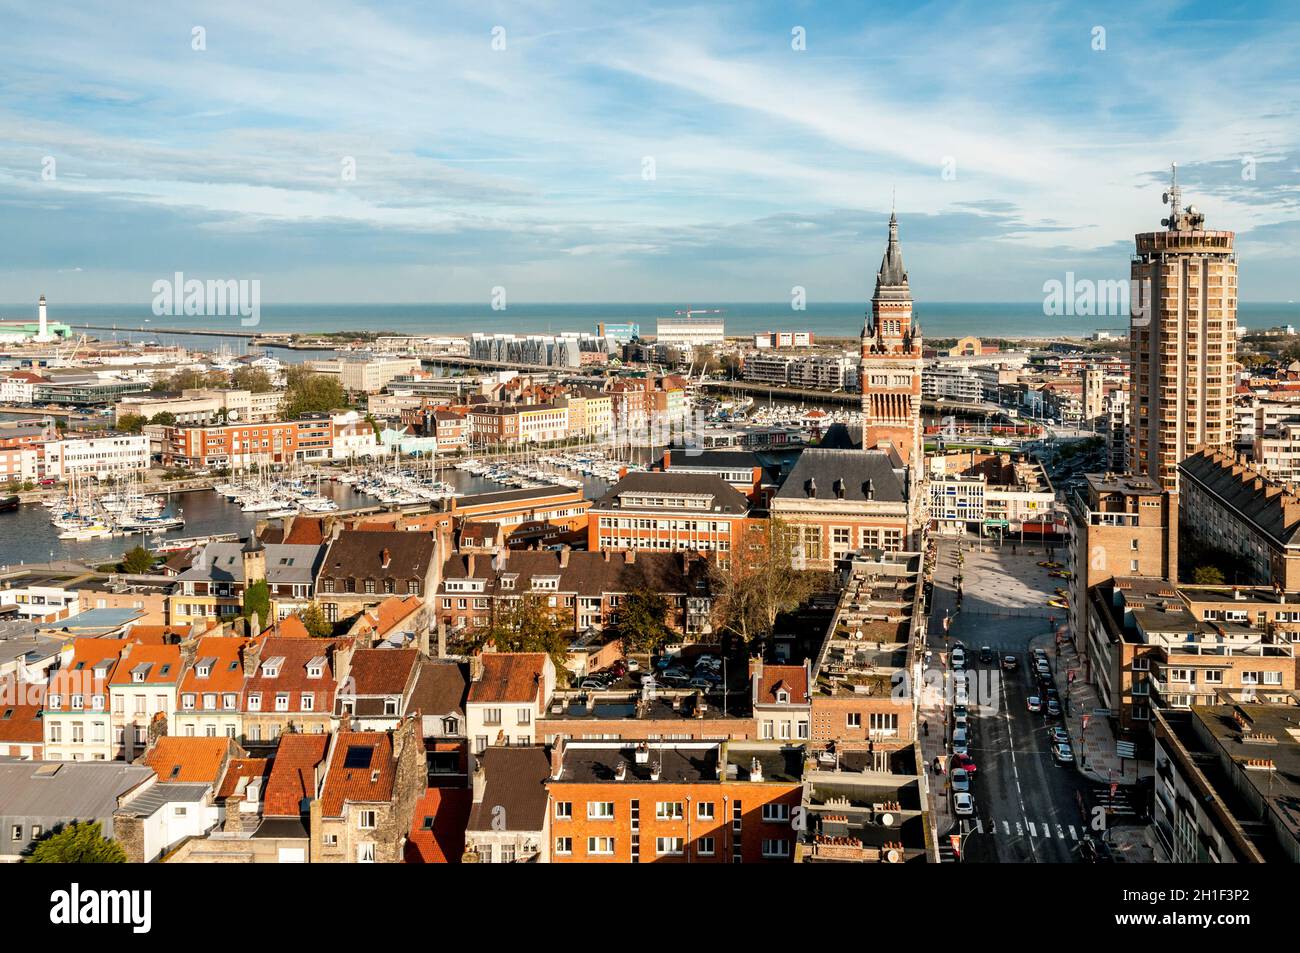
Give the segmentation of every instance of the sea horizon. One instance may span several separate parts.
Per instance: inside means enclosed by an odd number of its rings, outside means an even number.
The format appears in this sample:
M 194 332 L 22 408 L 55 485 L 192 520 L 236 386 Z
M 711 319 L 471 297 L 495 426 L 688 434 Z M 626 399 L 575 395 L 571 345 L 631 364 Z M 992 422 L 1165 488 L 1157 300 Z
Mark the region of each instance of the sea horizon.
M 595 331 L 598 323 L 638 323 L 643 334 L 653 334 L 655 321 L 685 308 L 683 304 L 630 302 L 514 303 L 498 311 L 485 302 L 439 303 L 303 303 L 262 304 L 260 323 L 254 327 L 242 326 L 238 317 L 154 315 L 149 304 L 51 304 L 49 320 L 72 325 L 101 325 L 127 333 L 186 328 L 243 335 L 254 333 L 317 333 L 355 331 L 465 336 L 476 331 L 524 334 Z M 913 312 L 924 336 L 931 338 L 978 336 L 991 338 L 1082 337 L 1102 330 L 1127 331 L 1128 315 L 1046 316 L 1042 301 L 1024 302 L 921 302 Z M 780 330 L 806 330 L 825 337 L 845 337 L 859 334 L 869 302 L 816 302 L 794 311 L 787 302 L 716 302 L 690 306 L 698 310 L 721 310 L 729 336 Z M 1300 302 L 1240 302 L 1237 320 L 1249 329 L 1300 323 Z M 35 320 L 35 304 L 0 304 L 0 321 Z

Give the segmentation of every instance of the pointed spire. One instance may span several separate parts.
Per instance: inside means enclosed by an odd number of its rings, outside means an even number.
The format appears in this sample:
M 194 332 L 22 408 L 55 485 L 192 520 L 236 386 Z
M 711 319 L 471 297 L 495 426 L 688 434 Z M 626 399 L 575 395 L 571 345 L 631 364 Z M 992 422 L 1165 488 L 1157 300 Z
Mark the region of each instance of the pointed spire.
M 904 268 L 899 240 L 898 226 L 896 211 L 891 210 L 888 244 L 877 277 L 877 289 L 883 286 L 902 286 L 907 284 L 907 274 Z

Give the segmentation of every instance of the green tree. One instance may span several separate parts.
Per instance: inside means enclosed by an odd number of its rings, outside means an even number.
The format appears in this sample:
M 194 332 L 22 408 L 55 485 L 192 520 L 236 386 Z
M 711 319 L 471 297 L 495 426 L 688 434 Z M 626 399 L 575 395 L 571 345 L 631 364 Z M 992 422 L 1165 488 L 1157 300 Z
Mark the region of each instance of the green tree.
M 737 636 L 746 644 L 770 634 L 779 615 L 794 609 L 812 594 L 823 574 L 802 569 L 796 529 L 778 518 L 769 520 L 747 533 L 742 542 L 743 550 L 735 552 L 725 568 L 715 561 L 710 563 L 710 585 L 716 625 L 719 631 Z
M 1226 581 L 1223 573 L 1217 566 L 1209 565 L 1202 565 L 1195 568 L 1193 572 L 1193 583 L 1200 585 L 1223 585 Z
M 290 420 L 298 418 L 306 414 L 327 412 L 347 406 L 347 396 L 338 379 L 331 375 L 318 374 L 303 366 L 294 366 L 287 374 L 285 399 L 281 414 L 283 419 Z
M 544 652 L 550 655 L 558 670 L 563 670 L 572 634 L 571 630 L 563 623 L 540 596 L 530 594 L 521 598 L 503 601 L 493 600 L 490 614 L 486 624 L 475 629 L 470 639 L 471 648 L 479 650 L 490 644 L 500 652 Z
M 149 423 L 153 425 L 158 425 L 171 427 L 175 425 L 177 419 L 175 415 L 169 412 L 159 412 L 149 419 Z
M 64 828 L 53 833 L 36 844 L 27 861 L 31 863 L 126 863 L 127 857 L 120 844 L 103 836 L 100 822 L 84 823 L 75 821 Z
M 138 545 L 125 553 L 121 565 L 122 571 L 129 574 L 146 574 L 152 569 L 154 562 L 154 555 L 142 545 Z
M 185 390 L 204 387 L 208 380 L 208 375 L 204 372 L 194 368 L 182 368 L 166 379 L 164 390 L 178 392 Z
M 333 625 L 329 620 L 323 608 L 317 602 L 312 602 L 298 614 L 311 637 L 322 638 L 332 636 L 334 629 Z
M 271 614 L 269 586 L 265 580 L 260 580 L 245 588 L 241 615 L 245 619 L 250 621 L 255 613 L 261 626 L 269 625 Z
M 148 421 L 144 416 L 136 414 L 128 414 L 119 419 L 115 429 L 125 433 L 139 433 Z
M 666 622 L 670 607 L 667 597 L 650 589 L 642 588 L 628 593 L 618 608 L 617 623 L 613 626 L 625 654 L 639 652 L 654 653 L 674 634 Z
M 253 393 L 264 393 L 274 390 L 274 383 L 270 375 L 262 368 L 243 366 L 236 369 L 230 377 L 234 389 L 247 390 Z

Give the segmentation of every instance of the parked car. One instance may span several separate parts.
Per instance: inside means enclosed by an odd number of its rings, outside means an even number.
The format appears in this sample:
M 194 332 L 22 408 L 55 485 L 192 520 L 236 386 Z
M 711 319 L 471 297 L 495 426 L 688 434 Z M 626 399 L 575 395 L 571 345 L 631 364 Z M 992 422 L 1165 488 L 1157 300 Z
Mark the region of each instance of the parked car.
M 1049 731 L 1052 744 L 1069 744 L 1070 740 L 1069 735 L 1065 728 L 1061 726 L 1054 726 Z
M 1049 698 L 1046 703 L 1047 711 L 1050 716 L 1055 717 L 1060 717 L 1061 713 L 1061 707 L 1059 701 L 1053 698 Z
M 954 754 L 961 755 L 967 755 L 969 752 L 969 735 L 967 730 L 959 728 L 953 731 L 952 742 L 952 750 Z
M 1035 695 L 1030 695 L 1027 699 L 1027 707 L 1029 712 L 1041 712 L 1042 708 L 1042 703 L 1040 698 Z
M 960 668 L 964 668 L 965 664 L 965 653 L 961 648 L 956 648 L 950 654 L 950 663 L 954 669 Z
M 950 773 L 951 784 L 953 792 L 969 792 L 971 787 L 970 774 L 963 768 L 954 768 Z
M 1004 655 L 1001 661 L 1001 666 L 1004 671 L 1011 672 L 1016 670 L 1018 666 L 1018 661 L 1015 655 Z
M 715 683 L 705 678 L 699 677 L 694 677 L 689 680 L 688 687 L 705 691 L 711 691 Z
M 641 668 L 639 663 L 636 659 L 628 658 L 625 662 L 627 672 L 638 672 Z
M 1074 757 L 1070 745 L 1058 743 L 1052 747 L 1052 755 L 1055 761 L 1059 764 L 1068 764 L 1074 762 Z
M 970 793 L 964 792 L 960 792 L 953 795 L 954 813 L 959 816 L 972 816 L 975 811 L 975 806 L 973 797 Z
M 594 676 L 588 676 L 579 683 L 579 687 L 586 690 L 604 690 L 608 685 L 605 681 Z
M 977 769 L 976 762 L 967 754 L 965 755 L 954 755 L 952 759 L 952 767 L 964 769 L 969 776 L 973 776 Z

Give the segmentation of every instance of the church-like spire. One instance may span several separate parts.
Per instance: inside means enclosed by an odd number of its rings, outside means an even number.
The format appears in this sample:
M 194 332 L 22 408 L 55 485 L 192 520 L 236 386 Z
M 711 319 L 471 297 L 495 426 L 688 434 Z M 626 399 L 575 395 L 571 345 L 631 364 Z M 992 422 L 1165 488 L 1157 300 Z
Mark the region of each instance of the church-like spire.
M 884 287 L 898 287 L 907 285 L 907 274 L 903 264 L 896 213 L 891 210 L 888 244 L 882 260 L 876 283 L 877 289 Z

